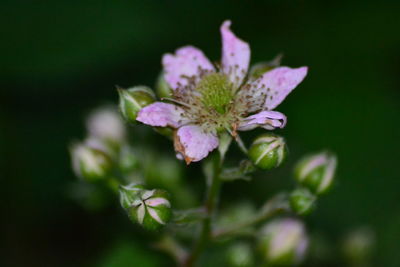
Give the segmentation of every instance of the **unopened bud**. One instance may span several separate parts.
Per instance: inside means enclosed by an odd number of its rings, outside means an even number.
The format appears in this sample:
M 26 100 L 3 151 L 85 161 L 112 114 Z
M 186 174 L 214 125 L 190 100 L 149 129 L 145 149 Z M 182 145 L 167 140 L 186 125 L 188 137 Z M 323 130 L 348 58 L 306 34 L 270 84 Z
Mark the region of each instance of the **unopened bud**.
M 290 196 L 290 204 L 293 211 L 300 215 L 306 215 L 310 213 L 315 208 L 316 196 L 311 193 L 308 189 L 304 188 L 299 188 L 295 190 L 294 190 Z
M 295 177 L 298 182 L 304 186 L 310 189 L 313 193 L 318 194 L 322 194 L 328 191 L 332 186 L 337 164 L 336 156 L 328 152 L 321 152 L 323 153 L 314 154 L 306 157 L 299 162 L 295 168 Z
M 143 86 L 137 86 L 127 89 L 118 89 L 119 95 L 120 96 L 119 105 L 120 110 L 123 116 L 127 121 L 132 123 L 136 122 L 136 118 L 139 111 L 144 107 L 150 104 L 155 101 L 155 97 L 153 91 L 149 87 Z
M 137 183 L 131 183 L 130 185 L 124 186 L 120 185 L 119 189 L 120 197 L 120 201 L 121 205 L 124 209 L 128 209 L 132 206 L 134 202 L 138 200 L 145 190 L 146 192 L 144 185 Z
M 375 237 L 374 233 L 370 228 L 366 227 L 362 227 L 354 230 L 347 235 L 343 243 L 342 247 L 345 258 L 349 262 L 350 266 L 372 266 L 371 262 L 371 258 L 374 246 L 375 241 Z
M 289 266 L 300 263 L 303 259 L 308 245 L 308 241 L 303 224 L 296 220 L 288 218 L 284 219 L 277 219 L 267 224 L 262 230 L 260 236 L 260 247 L 265 259 L 270 265 Z
M 243 242 L 233 244 L 228 250 L 227 253 L 227 258 L 229 265 L 229 266 L 236 267 L 247 267 L 254 266 L 254 260 L 253 249 L 250 244 Z
M 156 85 L 156 89 L 157 95 L 161 98 L 167 98 L 171 97 L 172 94 L 172 90 L 164 78 L 164 72 L 161 72 L 157 79 Z
M 123 122 L 120 116 L 117 111 L 116 107 L 114 108 L 110 106 L 106 106 L 96 109 L 90 113 L 87 119 L 86 124 L 87 129 L 90 137 L 105 141 L 119 144 L 123 142 L 126 136 L 126 130 Z
M 273 134 L 268 133 L 262 135 L 255 139 L 249 150 L 248 154 L 253 163 L 258 167 L 264 169 L 271 169 L 280 166 L 286 157 L 287 153 L 287 149 L 286 144 L 283 138 Z
M 71 149 L 71 153 L 73 169 L 77 176 L 87 180 L 88 182 L 92 182 L 103 179 L 108 175 L 111 170 L 112 166 L 112 161 L 108 155 L 103 151 L 91 147 L 84 144 L 74 144 Z
M 133 222 L 137 222 L 145 228 L 151 230 L 157 230 L 166 224 L 171 219 L 171 205 L 166 191 L 157 189 L 149 190 L 144 189 L 142 185 L 133 184 L 126 186 L 122 186 L 120 189 L 120 199 L 122 207 L 127 211 L 128 215 Z

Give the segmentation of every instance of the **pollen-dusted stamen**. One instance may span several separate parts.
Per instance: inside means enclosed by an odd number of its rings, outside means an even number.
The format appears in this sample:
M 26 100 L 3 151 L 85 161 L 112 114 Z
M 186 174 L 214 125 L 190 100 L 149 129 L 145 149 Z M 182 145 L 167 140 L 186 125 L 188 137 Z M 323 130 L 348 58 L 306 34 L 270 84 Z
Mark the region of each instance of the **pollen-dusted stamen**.
M 209 109 L 213 109 L 221 114 L 225 114 L 229 108 L 229 105 L 232 104 L 233 94 L 232 84 L 229 81 L 227 76 L 223 74 L 219 73 L 213 73 L 204 77 L 199 83 L 195 89 L 202 94 L 202 102 L 205 107 Z

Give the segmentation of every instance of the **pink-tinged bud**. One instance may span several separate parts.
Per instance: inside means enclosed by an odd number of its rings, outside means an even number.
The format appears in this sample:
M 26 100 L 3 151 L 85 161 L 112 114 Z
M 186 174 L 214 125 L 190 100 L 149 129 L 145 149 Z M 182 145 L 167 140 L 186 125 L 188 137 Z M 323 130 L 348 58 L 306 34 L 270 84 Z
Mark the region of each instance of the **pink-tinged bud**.
M 105 106 L 96 109 L 90 113 L 86 121 L 86 127 L 90 138 L 101 140 L 107 142 L 105 143 L 111 142 L 115 144 L 120 144 L 125 141 L 126 135 L 126 131 L 124 123 L 116 107 L 109 106 Z
M 109 174 L 112 168 L 112 161 L 110 157 L 103 151 L 89 146 L 84 144 L 74 144 L 71 148 L 71 153 L 73 169 L 76 175 L 90 182 L 94 182 L 106 178 Z
M 315 207 L 316 200 L 316 196 L 311 193 L 307 188 L 298 188 L 291 193 L 290 198 L 290 205 L 293 211 L 298 214 L 301 215 L 307 215 L 313 211 Z
M 142 185 L 134 184 L 120 187 L 120 199 L 122 207 L 124 208 L 132 221 L 138 223 L 148 230 L 157 230 L 166 225 L 170 219 L 172 214 L 170 201 L 167 191 L 155 189 L 153 190 L 146 190 Z
M 262 169 L 270 169 L 275 168 L 281 165 L 285 158 L 286 158 L 287 152 L 286 144 L 283 138 L 271 133 L 267 133 L 262 135 L 255 139 L 248 152 L 249 157 L 256 166 Z
M 261 231 L 259 237 L 260 247 L 265 260 L 271 265 L 286 266 L 292 266 L 295 264 L 299 264 L 304 258 L 308 245 L 308 238 L 307 238 L 304 226 L 300 221 L 294 219 L 286 218 L 284 219 L 277 219 L 267 224 Z
M 314 193 L 318 195 L 325 193 L 332 187 L 337 164 L 336 156 L 328 152 L 323 152 L 321 153 L 315 154 L 304 157 L 297 165 L 295 168 L 295 177 L 298 182 L 309 189 Z

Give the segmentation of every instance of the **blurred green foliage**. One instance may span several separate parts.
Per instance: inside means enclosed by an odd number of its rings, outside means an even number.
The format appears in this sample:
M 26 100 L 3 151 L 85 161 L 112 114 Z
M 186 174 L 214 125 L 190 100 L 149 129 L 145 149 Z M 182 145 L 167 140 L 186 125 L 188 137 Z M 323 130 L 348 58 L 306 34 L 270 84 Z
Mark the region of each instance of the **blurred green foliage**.
M 284 53 L 283 64 L 295 67 L 305 65 L 310 67 L 308 77 L 278 109 L 288 115 L 288 126 L 278 133 L 286 138 L 291 154 L 284 168 L 265 173 L 252 182 L 235 182 L 224 187 L 223 194 L 226 201 L 246 199 L 251 194 L 260 204 L 277 189 L 286 188 L 294 182 L 290 175 L 295 160 L 305 153 L 326 148 L 336 152 L 339 160 L 338 182 L 331 193 L 319 201 L 317 211 L 306 220 L 309 230 L 317 233 L 325 247 L 334 247 L 348 230 L 359 225 L 367 225 L 375 231 L 377 244 L 373 260 L 375 266 L 399 266 L 400 213 L 398 209 L 400 180 L 396 165 L 399 158 L 400 114 L 400 51 L 399 18 L 400 1 L 309 1 L 303 0 L 237 1 L 17 1 L 0 2 L 0 31 L 3 36 L 0 47 L 0 152 L 2 210 L 1 231 L 3 245 L 0 266 L 134 266 L 155 266 L 172 264 L 149 247 L 140 245 L 150 237 L 131 224 L 118 206 L 118 199 L 109 198 L 116 203 L 100 211 L 89 212 L 71 200 L 69 190 L 75 178 L 70 169 L 67 147 L 72 138 L 83 138 L 83 119 L 85 114 L 99 104 L 106 102 L 116 103 L 118 98 L 115 85 L 126 87 L 139 84 L 153 86 L 160 70 L 161 55 L 189 43 L 202 49 L 213 61 L 220 58 L 219 25 L 227 18 L 232 19 L 234 32 L 252 45 L 252 63 L 271 59 L 280 52 Z M 145 142 L 164 149 L 167 156 L 174 157 L 171 144 L 159 135 L 149 134 L 139 127 L 138 132 L 132 132 L 132 143 Z M 203 179 L 193 174 L 200 171 L 199 165 L 193 164 L 181 175 L 195 188 L 203 188 Z M 306 266 L 339 266 L 341 258 L 328 256 L 309 262 Z M 246 133 L 244 138 L 248 143 L 256 133 Z

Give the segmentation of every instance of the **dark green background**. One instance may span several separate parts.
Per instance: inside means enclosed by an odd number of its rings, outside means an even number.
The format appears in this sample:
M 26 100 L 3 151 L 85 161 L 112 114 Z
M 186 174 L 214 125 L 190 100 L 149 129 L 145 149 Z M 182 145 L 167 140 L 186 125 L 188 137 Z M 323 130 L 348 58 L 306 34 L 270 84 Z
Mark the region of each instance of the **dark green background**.
M 260 178 L 246 186 L 241 182 L 227 186 L 224 195 L 233 199 L 234 193 L 244 198 L 252 194 L 259 202 L 275 185 L 277 179 L 283 179 L 291 189 L 290 168 L 298 157 L 307 152 L 327 148 L 336 152 L 340 161 L 335 189 L 320 201 L 316 213 L 306 220 L 310 232 L 322 232 L 328 243 L 337 243 L 346 232 L 360 225 L 369 225 L 377 234 L 373 266 L 400 266 L 400 192 L 399 160 L 400 70 L 400 1 L 115 1 L 3 1 L 0 5 L 0 109 L 1 241 L 4 245 L 0 253 L 0 265 L 5 266 L 137 266 L 157 265 L 166 258 L 157 258 L 155 252 L 144 245 L 147 235 L 130 225 L 122 211 L 112 206 L 104 211 L 90 213 L 69 199 L 66 188 L 76 179 L 71 171 L 67 147 L 70 141 L 84 136 L 83 117 L 89 110 L 104 102 L 117 102 L 116 84 L 125 87 L 138 84 L 153 85 L 160 68 L 161 55 L 183 45 L 192 44 L 200 48 L 214 61 L 220 58 L 219 26 L 227 17 L 233 21 L 233 30 L 252 46 L 252 63 L 270 59 L 281 52 L 285 55 L 283 64 L 294 67 L 309 65 L 309 76 L 278 109 L 288 115 L 288 126 L 279 133 L 286 137 L 291 153 L 286 170 L 276 172 L 276 177 Z M 332 251 L 330 264 L 338 267 Z M 173 147 L 166 142 L 168 152 Z M 318 266 L 328 266 L 327 261 Z

